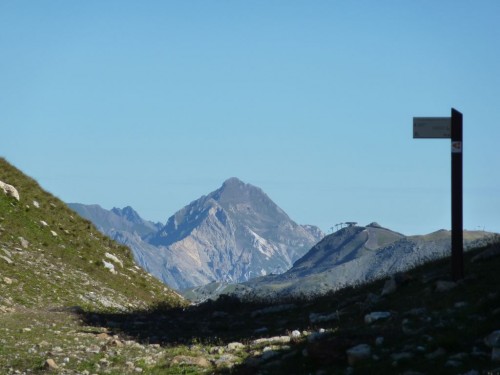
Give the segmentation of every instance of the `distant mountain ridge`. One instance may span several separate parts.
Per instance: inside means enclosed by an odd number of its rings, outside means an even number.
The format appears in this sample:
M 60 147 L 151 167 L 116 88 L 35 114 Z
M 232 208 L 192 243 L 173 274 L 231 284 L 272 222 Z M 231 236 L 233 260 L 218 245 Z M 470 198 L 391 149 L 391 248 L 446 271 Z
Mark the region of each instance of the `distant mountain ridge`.
M 358 284 L 406 270 L 428 261 L 450 255 L 450 231 L 440 230 L 427 235 L 415 236 L 406 236 L 382 227 L 375 222 L 366 226 L 351 226 L 326 236 L 301 258 L 296 261 L 291 269 L 279 275 L 271 275 L 258 278 L 236 285 L 213 284 L 185 291 L 183 295 L 194 301 L 201 301 L 209 298 L 213 299 L 224 293 L 243 299 L 276 299 L 303 296 L 311 297 L 317 295 L 321 295 L 346 286 Z M 496 234 L 480 231 L 464 231 L 464 243 L 466 248 L 485 245 L 495 239 Z
M 77 203 L 69 203 L 68 206 L 82 216 L 93 222 L 93 223 L 101 232 L 106 233 L 114 230 L 131 232 L 132 233 L 136 232 L 140 237 L 145 236 L 158 230 L 163 226 L 159 223 L 155 223 L 142 219 L 136 211 L 132 207 L 128 206 L 122 209 L 116 207 L 109 210 L 107 210 L 96 204 L 88 205 Z
M 233 177 L 225 181 L 219 189 L 190 203 L 170 217 L 160 230 L 156 224 L 145 221 L 134 211 L 130 209 L 125 213 L 116 208 L 107 213 L 94 209 L 87 209 L 85 205 L 69 204 L 72 208 L 97 225 L 102 231 L 118 241 L 131 247 L 139 264 L 173 288 L 180 289 L 207 284 L 214 281 L 235 282 L 247 281 L 254 277 L 285 272 L 316 243 L 325 235 L 320 229 L 311 225 L 298 225 L 259 188 Z M 138 231 L 137 226 L 148 230 Z

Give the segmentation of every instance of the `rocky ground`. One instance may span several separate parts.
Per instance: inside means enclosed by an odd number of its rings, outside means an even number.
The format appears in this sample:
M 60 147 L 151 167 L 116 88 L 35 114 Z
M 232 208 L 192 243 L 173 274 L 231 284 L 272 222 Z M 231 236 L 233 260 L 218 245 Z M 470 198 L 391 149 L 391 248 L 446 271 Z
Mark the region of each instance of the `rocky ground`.
M 449 260 L 442 260 L 394 277 L 357 288 L 350 288 L 312 301 L 302 300 L 244 303 L 228 298 L 195 306 L 174 309 L 160 305 L 153 308 L 126 312 L 89 311 L 76 307 L 43 311 L 18 308 L 14 305 L 0 314 L 0 367 L 5 374 L 21 374 L 50 372 L 64 374 L 196 374 L 200 373 L 223 374 L 455 374 L 500 374 L 500 297 L 499 286 L 500 246 L 494 246 L 467 254 L 465 279 L 456 283 L 449 280 Z

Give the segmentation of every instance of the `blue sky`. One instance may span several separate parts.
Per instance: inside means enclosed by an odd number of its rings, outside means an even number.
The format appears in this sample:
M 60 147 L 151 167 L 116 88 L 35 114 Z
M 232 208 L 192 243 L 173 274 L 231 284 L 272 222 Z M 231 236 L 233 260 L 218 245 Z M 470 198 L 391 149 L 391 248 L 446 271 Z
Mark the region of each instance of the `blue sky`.
M 163 222 L 184 205 L 218 188 L 226 178 L 235 176 L 261 188 L 298 223 L 319 225 L 325 231 L 339 222 L 356 221 L 364 225 L 373 221 L 406 234 L 420 234 L 450 227 L 450 140 L 412 140 L 412 116 L 449 116 L 452 106 L 464 114 L 464 227 L 500 232 L 500 121 L 500 1 L 292 1 L 44 1 L 0 1 L 0 155 L 38 181 L 43 187 L 66 202 L 96 203 L 106 208 L 132 206 L 146 219 Z

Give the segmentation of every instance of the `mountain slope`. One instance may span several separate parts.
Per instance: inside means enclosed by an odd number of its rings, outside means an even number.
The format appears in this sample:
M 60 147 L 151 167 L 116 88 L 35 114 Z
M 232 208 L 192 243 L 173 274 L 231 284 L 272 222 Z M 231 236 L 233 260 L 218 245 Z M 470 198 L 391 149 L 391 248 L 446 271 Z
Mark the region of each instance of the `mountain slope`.
M 407 237 L 379 226 L 371 224 L 365 227 L 355 226 L 343 229 L 326 237 L 309 251 L 306 255 L 297 261 L 292 268 L 283 274 L 261 278 L 244 283 L 244 287 L 240 288 L 240 293 L 247 294 L 257 298 L 270 297 L 282 297 L 302 295 L 309 296 L 318 295 L 350 285 L 355 285 L 407 270 L 427 261 L 444 257 L 450 255 L 450 241 L 451 235 L 449 231 L 442 230 L 423 236 L 413 236 Z M 488 244 L 495 237 L 493 233 L 478 231 L 464 231 L 464 243 L 466 248 Z
M 221 188 L 193 202 L 170 217 L 162 230 L 148 240 L 166 254 L 170 261 L 165 263 L 165 268 L 176 275 L 177 287 L 182 289 L 187 287 L 206 284 L 212 281 L 240 282 L 271 273 L 282 273 L 291 267 L 294 261 L 304 254 L 315 243 L 322 237 L 321 231 L 315 227 L 297 225 L 261 189 L 233 178 L 224 182 Z
M 327 236 L 317 244 L 306 254 L 294 263 L 293 267 L 285 273 L 257 278 L 241 284 L 231 285 L 220 283 L 190 289 L 183 292 L 185 297 L 194 301 L 200 301 L 226 294 L 243 299 L 289 298 L 299 296 L 311 297 L 324 294 L 348 286 L 355 285 L 397 273 L 431 260 L 449 256 L 450 252 L 450 231 L 442 230 L 427 235 L 407 237 L 401 234 L 382 227 L 375 222 L 365 227 L 355 226 L 345 228 Z M 494 234 L 481 231 L 464 231 L 464 242 L 467 248 L 486 245 L 495 238 Z
M 284 272 L 313 245 L 324 235 L 317 227 L 298 225 L 259 188 L 242 182 L 236 178 L 230 178 L 217 190 L 192 202 L 170 217 L 165 225 L 158 231 L 143 235 L 132 230 L 124 224 L 118 226 L 116 215 L 112 212 L 103 213 L 101 208 L 97 206 L 71 205 L 84 214 L 90 213 L 87 217 L 98 225 L 104 233 L 131 248 L 138 263 L 169 286 L 180 289 L 207 284 L 214 281 L 239 282 L 267 274 Z
M 19 193 L 19 201 L 0 192 L 0 273 L 3 281 L 0 285 L 1 289 L 0 309 L 14 309 L 18 306 L 30 307 L 69 306 L 76 305 L 93 309 L 109 308 L 122 309 L 148 305 L 153 302 L 165 301 L 172 304 L 183 303 L 177 294 L 167 288 L 136 265 L 129 249 L 100 234 L 90 222 L 80 217 L 57 198 L 42 190 L 36 182 L 13 167 L 4 159 L 0 158 L 0 180 L 15 187 Z

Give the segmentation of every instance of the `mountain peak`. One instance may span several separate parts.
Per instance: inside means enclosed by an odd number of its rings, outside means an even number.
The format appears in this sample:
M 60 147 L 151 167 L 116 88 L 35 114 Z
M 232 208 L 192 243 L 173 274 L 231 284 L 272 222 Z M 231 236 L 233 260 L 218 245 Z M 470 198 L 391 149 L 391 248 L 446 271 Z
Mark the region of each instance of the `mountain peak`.
M 223 183 L 222 188 L 234 188 L 243 187 L 247 185 L 242 181 L 236 177 L 232 177 L 230 178 L 229 178 Z
M 250 184 L 246 183 L 235 177 L 231 177 L 225 181 L 219 189 L 209 195 L 225 207 L 225 204 L 238 203 L 249 203 L 252 201 L 265 199 L 269 199 L 261 189 Z

